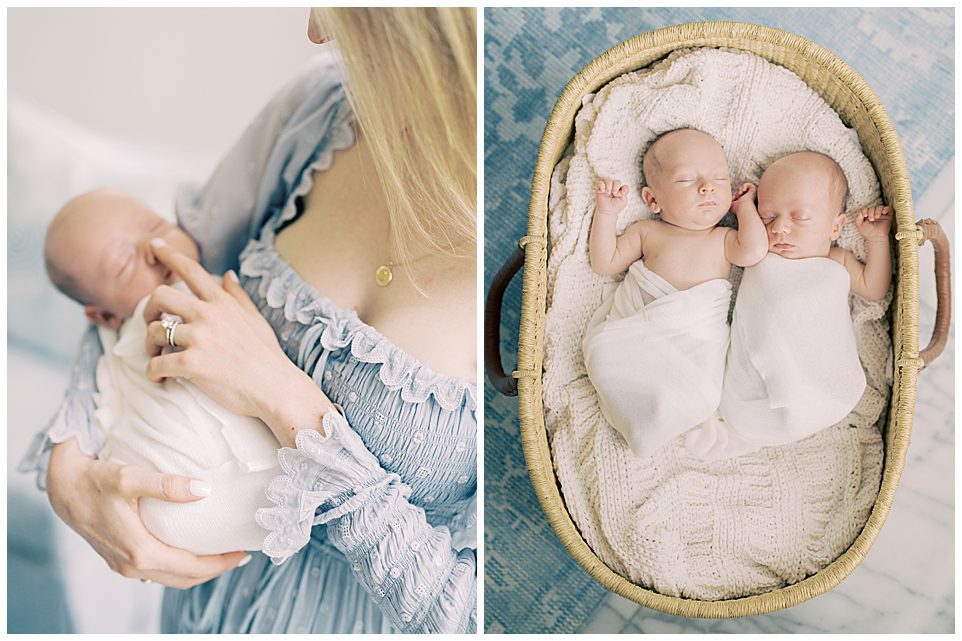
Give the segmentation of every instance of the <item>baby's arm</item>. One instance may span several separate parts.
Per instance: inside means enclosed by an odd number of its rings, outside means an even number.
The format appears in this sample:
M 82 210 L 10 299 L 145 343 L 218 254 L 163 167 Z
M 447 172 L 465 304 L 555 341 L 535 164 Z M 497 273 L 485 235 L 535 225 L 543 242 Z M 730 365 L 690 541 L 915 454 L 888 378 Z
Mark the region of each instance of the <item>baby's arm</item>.
M 761 261 L 767 253 L 769 245 L 767 231 L 758 213 L 754 200 L 756 192 L 756 186 L 747 182 L 741 185 L 732 204 L 732 209 L 735 213 L 738 221 L 738 229 L 729 229 L 725 238 L 725 257 L 728 262 L 738 266 L 745 267 L 754 265 Z
M 888 291 L 891 280 L 892 268 L 889 241 L 889 233 L 891 222 L 891 209 L 885 205 L 860 210 L 855 215 L 855 221 L 862 236 L 866 239 L 867 257 L 864 266 L 850 251 L 840 248 L 831 248 L 830 257 L 843 265 L 851 276 L 851 290 L 863 298 L 874 301 L 884 298 Z
M 642 256 L 643 220 L 632 224 L 619 236 L 615 234 L 617 215 L 625 208 L 628 187 L 617 181 L 597 181 L 595 208 L 589 239 L 589 258 L 592 269 L 600 275 L 606 276 L 621 273 Z

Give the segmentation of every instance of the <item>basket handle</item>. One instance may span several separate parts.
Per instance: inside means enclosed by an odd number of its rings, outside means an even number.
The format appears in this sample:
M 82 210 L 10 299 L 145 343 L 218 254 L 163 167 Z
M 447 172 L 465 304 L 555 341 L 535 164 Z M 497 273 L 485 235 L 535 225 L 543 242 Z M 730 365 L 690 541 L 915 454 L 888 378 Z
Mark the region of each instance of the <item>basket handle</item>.
M 518 392 L 518 383 L 516 378 L 506 375 L 501 361 L 500 344 L 500 335 L 501 313 L 504 293 L 508 285 L 524 264 L 525 256 L 523 245 L 520 241 L 518 246 L 494 276 L 486 298 L 484 325 L 485 370 L 489 380 L 498 392 L 507 396 L 516 396 Z
M 919 356 L 923 362 L 922 369 L 933 362 L 943 351 L 946 346 L 951 318 L 951 267 L 950 250 L 948 240 L 940 224 L 932 219 L 923 219 L 917 222 L 917 226 L 921 231 L 919 242 L 920 246 L 927 241 L 931 242 L 934 250 L 937 303 L 936 317 L 931 339 L 926 347 L 920 352 Z

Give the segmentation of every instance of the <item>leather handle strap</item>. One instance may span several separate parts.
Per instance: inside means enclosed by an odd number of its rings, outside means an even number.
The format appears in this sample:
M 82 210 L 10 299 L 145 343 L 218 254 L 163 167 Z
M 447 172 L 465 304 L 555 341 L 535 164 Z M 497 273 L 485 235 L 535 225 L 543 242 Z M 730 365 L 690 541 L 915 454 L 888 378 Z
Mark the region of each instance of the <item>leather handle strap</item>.
M 484 325 L 485 370 L 489 380 L 498 392 L 507 396 L 516 396 L 518 392 L 518 385 L 516 377 L 506 375 L 502 364 L 500 348 L 500 333 L 501 315 L 504 292 L 513 278 L 523 267 L 525 256 L 523 244 L 519 245 L 494 276 L 486 298 Z
M 923 368 L 933 362 L 943 351 L 947 342 L 951 318 L 951 265 L 950 250 L 948 240 L 940 224 L 936 221 L 929 219 L 923 219 L 917 222 L 917 226 L 921 231 L 919 242 L 920 246 L 927 241 L 931 242 L 934 250 L 937 303 L 936 317 L 931 339 L 926 347 L 920 352 L 919 356 L 923 362 Z

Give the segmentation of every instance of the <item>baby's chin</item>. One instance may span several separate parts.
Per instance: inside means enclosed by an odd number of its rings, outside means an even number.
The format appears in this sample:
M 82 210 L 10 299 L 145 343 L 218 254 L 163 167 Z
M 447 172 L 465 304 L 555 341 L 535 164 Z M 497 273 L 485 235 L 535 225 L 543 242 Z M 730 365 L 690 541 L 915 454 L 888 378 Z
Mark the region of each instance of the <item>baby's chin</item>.
M 725 205 L 724 204 L 696 209 L 681 216 L 665 216 L 663 212 L 660 217 L 663 221 L 684 229 L 692 231 L 701 231 L 714 228 L 718 225 L 728 212 L 730 205 Z

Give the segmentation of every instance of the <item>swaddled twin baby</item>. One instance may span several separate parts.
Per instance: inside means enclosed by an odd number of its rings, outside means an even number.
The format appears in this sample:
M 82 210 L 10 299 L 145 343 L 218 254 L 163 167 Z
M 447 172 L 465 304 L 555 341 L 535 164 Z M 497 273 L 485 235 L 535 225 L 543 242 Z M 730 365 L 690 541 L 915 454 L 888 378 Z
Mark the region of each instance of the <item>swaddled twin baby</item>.
M 707 460 L 741 455 L 766 446 L 798 441 L 843 419 L 857 404 L 865 388 L 848 305 L 849 290 L 872 301 L 885 297 L 892 276 L 888 240 L 891 213 L 887 207 L 864 208 L 853 216 L 868 245 L 865 266 L 849 251 L 833 246 L 845 223 L 846 177 L 834 160 L 814 152 L 798 152 L 779 159 L 764 172 L 757 189 L 748 182 L 739 187 L 733 199 L 725 153 L 713 137 L 692 129 L 670 131 L 652 142 L 643 160 L 645 204 L 661 218 L 637 221 L 616 237 L 616 216 L 626 205 L 627 187 L 615 181 L 599 181 L 589 243 L 590 264 L 597 273 L 608 276 L 629 269 L 624 280 L 591 319 L 583 343 L 587 372 L 598 392 L 602 413 L 637 455 L 645 458 L 684 432 L 688 448 Z M 729 331 L 727 317 L 732 289 L 728 279 L 733 264 L 745 267 Z M 731 207 L 738 218 L 738 230 L 716 226 Z
M 45 247 L 48 274 L 58 289 L 85 306 L 86 317 L 97 325 L 104 352 L 97 366 L 97 393 L 94 423 L 101 432 L 104 445 L 98 458 L 198 479 L 207 498 L 187 504 L 140 498 L 140 515 L 147 529 L 164 543 L 200 554 L 261 549 L 267 532 L 254 521 L 256 509 L 271 506 L 264 490 L 271 478 L 280 473 L 277 461 L 278 441 L 261 421 L 229 412 L 189 382 L 171 377 L 158 384 L 147 379 L 146 324 L 142 313 L 153 289 L 162 284 L 188 289 L 154 254 L 151 239 L 160 238 L 189 256 L 198 260 L 198 247 L 186 233 L 131 196 L 102 189 L 75 197 L 59 212 L 48 228 Z

